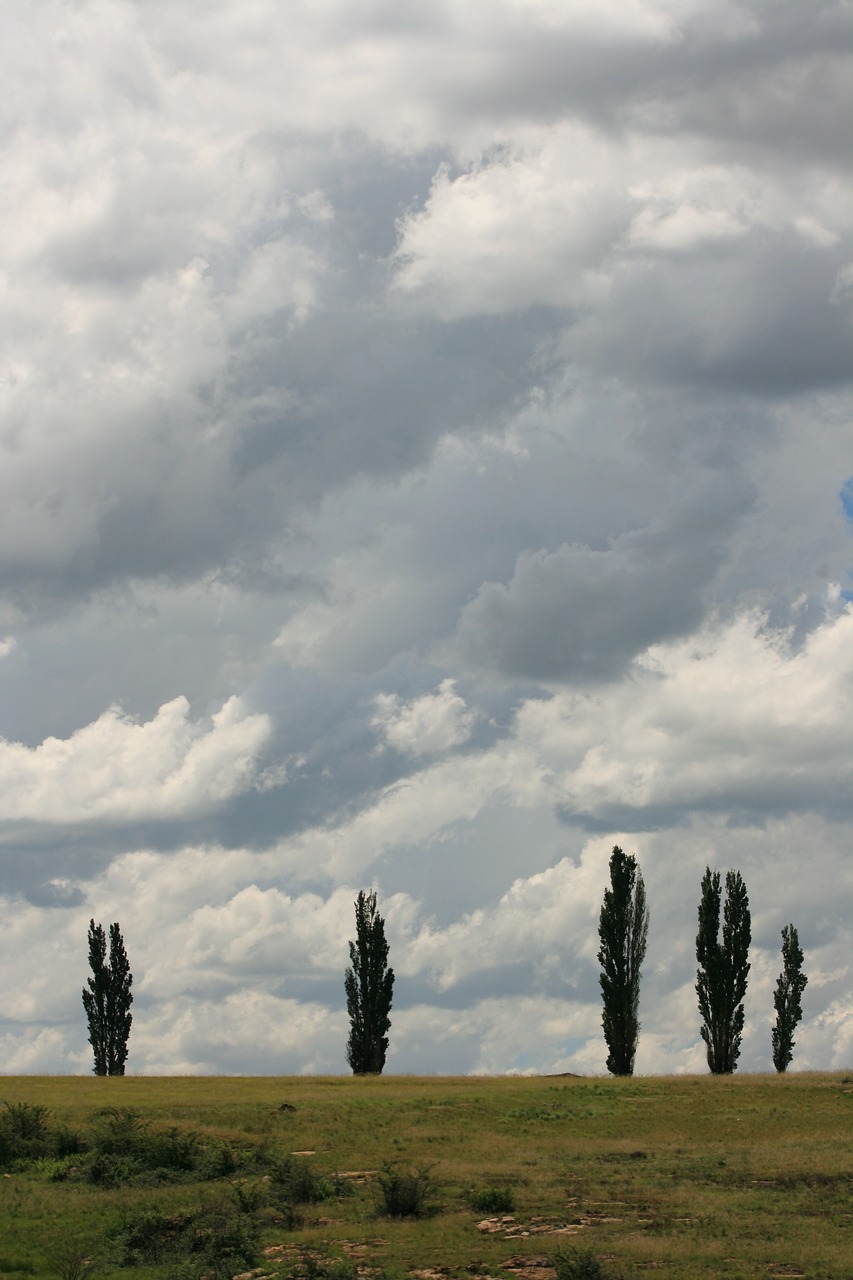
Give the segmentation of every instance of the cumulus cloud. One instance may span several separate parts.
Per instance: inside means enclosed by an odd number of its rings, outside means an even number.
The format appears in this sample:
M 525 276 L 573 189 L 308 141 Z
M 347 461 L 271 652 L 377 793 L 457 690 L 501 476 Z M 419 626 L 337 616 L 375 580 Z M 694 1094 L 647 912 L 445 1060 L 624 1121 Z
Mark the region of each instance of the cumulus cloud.
M 141 817 L 161 819 L 186 815 L 211 804 L 219 804 L 252 785 L 257 759 L 270 734 L 270 723 L 266 715 L 248 713 L 238 697 L 231 698 L 207 721 L 191 721 L 188 701 L 182 697 L 164 705 L 150 722 L 137 724 L 115 707 L 65 740 L 49 738 L 32 750 L 20 743 L 0 742 L 0 772 L 4 795 L 0 813 L 1 822 L 75 823 L 104 820 L 133 821 Z
M 467 709 L 464 699 L 455 692 L 455 681 L 446 678 L 435 693 L 423 695 L 404 704 L 395 694 L 379 694 L 376 698 L 376 713 L 371 724 L 383 737 L 388 745 L 405 754 L 418 758 L 442 753 L 467 741 L 473 729 L 476 714 Z

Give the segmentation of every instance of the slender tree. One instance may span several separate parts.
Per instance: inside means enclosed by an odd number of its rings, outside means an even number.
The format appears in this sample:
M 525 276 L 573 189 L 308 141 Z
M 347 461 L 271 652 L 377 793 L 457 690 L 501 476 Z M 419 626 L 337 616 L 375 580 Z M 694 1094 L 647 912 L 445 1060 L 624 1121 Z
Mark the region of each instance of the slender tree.
M 619 846 L 614 846 L 610 860 L 610 888 L 605 890 L 599 921 L 600 949 L 597 956 L 602 968 L 600 979 L 603 1002 L 602 1020 L 605 1040 L 608 1048 L 607 1068 L 613 1075 L 632 1075 L 640 1027 L 638 1016 L 641 968 L 646 952 L 649 917 L 643 879 L 634 856 L 625 854 Z
M 88 932 L 89 962 L 92 973 L 82 994 L 94 1057 L 93 1072 L 97 1075 L 124 1075 L 132 1017 L 130 1007 L 133 1000 L 131 989 L 133 980 L 122 936 L 118 922 L 111 924 L 109 931 L 110 954 L 108 963 L 105 929 L 91 919 Z
M 783 1073 L 791 1061 L 795 1044 L 793 1034 L 802 1016 L 801 998 L 808 981 L 807 977 L 802 973 L 803 953 L 799 945 L 797 929 L 789 923 L 781 930 L 783 969 L 778 978 L 774 999 L 776 1014 L 776 1023 L 772 1031 L 772 1050 L 774 1066 L 778 1072 Z
M 719 938 L 721 894 L 720 874 L 706 867 L 698 912 L 699 926 L 696 942 L 698 967 L 696 987 L 702 1020 L 701 1035 L 705 1043 L 709 1068 L 716 1075 L 735 1071 L 740 1051 L 744 1021 L 744 1000 L 750 967 L 748 955 L 751 938 L 751 918 L 746 887 L 739 872 L 729 871 L 726 875 L 726 897 L 723 912 L 722 942 Z
M 384 1067 L 388 1044 L 394 973 L 387 963 L 389 950 L 384 929 L 384 918 L 377 913 L 376 893 L 360 891 L 355 903 L 356 939 L 349 943 L 351 966 L 345 973 L 345 990 L 351 1027 L 347 1048 L 347 1058 L 354 1074 L 381 1073 Z

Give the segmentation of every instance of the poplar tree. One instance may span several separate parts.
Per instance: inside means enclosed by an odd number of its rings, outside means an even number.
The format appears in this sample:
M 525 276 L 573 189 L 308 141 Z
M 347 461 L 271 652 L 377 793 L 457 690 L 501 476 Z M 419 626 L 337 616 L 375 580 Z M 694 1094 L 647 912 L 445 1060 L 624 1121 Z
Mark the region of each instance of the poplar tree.
M 808 981 L 807 977 L 802 973 L 803 953 L 799 946 L 798 933 L 793 924 L 788 924 L 781 930 L 783 967 L 782 973 L 778 977 L 774 1000 L 776 1012 L 776 1023 L 772 1031 L 772 1050 L 774 1066 L 778 1072 L 784 1073 L 792 1059 L 795 1044 L 793 1034 L 802 1016 L 801 998 Z
M 750 967 L 748 955 L 751 938 L 751 918 L 746 887 L 739 872 L 729 871 L 726 875 L 726 897 L 723 912 L 722 941 L 719 937 L 721 897 L 720 873 L 707 868 L 702 881 L 702 895 L 698 910 L 699 926 L 696 942 L 698 967 L 696 987 L 702 1024 L 700 1031 L 705 1044 L 710 1071 L 716 1075 L 735 1071 L 740 1051 L 744 1021 L 744 1000 Z
M 389 950 L 384 929 L 384 918 L 377 913 L 376 893 L 360 891 L 355 903 L 356 939 L 349 943 L 351 967 L 345 971 L 345 990 L 351 1027 L 347 1047 L 347 1059 L 354 1074 L 381 1073 L 385 1063 L 394 979 L 394 973 L 387 963 Z
M 133 999 L 131 989 L 133 980 L 119 924 L 115 922 L 109 927 L 109 963 L 107 959 L 107 942 L 103 927 L 91 918 L 88 932 L 89 962 L 92 974 L 82 992 L 82 999 L 88 1022 L 89 1038 L 94 1057 L 93 1073 L 97 1075 L 124 1075 L 132 1017 L 129 1010 Z
M 632 1075 L 640 1028 L 638 1014 L 641 968 L 646 952 L 649 917 L 643 879 L 634 856 L 625 854 L 619 846 L 614 846 L 610 860 L 610 888 L 605 890 L 599 921 L 600 949 L 597 956 L 602 968 L 600 979 L 603 1002 L 602 1024 L 608 1051 L 607 1068 L 613 1075 Z

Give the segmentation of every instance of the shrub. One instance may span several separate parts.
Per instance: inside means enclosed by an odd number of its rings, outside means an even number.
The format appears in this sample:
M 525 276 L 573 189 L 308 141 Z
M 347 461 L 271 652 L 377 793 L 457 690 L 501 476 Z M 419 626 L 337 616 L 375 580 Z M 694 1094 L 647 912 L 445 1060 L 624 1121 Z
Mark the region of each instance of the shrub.
M 10 1104 L 5 1102 L 5 1111 L 2 1118 L 3 1125 L 10 1136 L 25 1140 L 45 1138 L 47 1131 L 48 1108 L 40 1104 L 22 1102 Z
M 167 1216 L 158 1210 L 141 1211 L 125 1216 L 111 1236 L 117 1260 L 120 1266 L 134 1266 L 169 1261 L 188 1273 L 230 1278 L 238 1268 L 252 1265 L 256 1259 L 258 1244 L 257 1230 L 252 1219 L 230 1200 L 223 1198 L 203 1204 L 193 1212 Z
M 201 1264 L 204 1274 L 231 1278 L 238 1267 L 250 1266 L 255 1262 L 258 1248 L 258 1231 L 253 1219 L 231 1201 L 223 1199 L 210 1202 L 201 1207 L 184 1230 L 179 1242 L 180 1248 Z
M 157 1209 L 139 1211 L 125 1215 L 117 1228 L 112 1234 L 112 1240 L 116 1253 L 116 1259 L 121 1266 L 133 1266 L 159 1261 L 167 1249 L 173 1247 L 189 1220 L 186 1215 L 169 1218 Z
M 44 1156 L 33 1162 L 32 1169 L 39 1175 L 52 1182 L 66 1181 L 75 1165 L 75 1158 L 71 1156 L 58 1157 Z
M 53 1131 L 52 1142 L 55 1155 L 60 1158 L 67 1156 L 82 1154 L 87 1148 L 87 1143 L 80 1131 L 61 1124 Z
M 269 1174 L 272 1183 L 278 1192 L 279 1198 L 295 1204 L 316 1203 L 332 1198 L 335 1194 L 335 1186 L 333 1182 L 316 1174 L 305 1161 L 285 1158 L 271 1163 Z
M 381 1215 L 396 1218 L 424 1216 L 429 1210 L 427 1200 L 430 1188 L 429 1169 L 417 1170 L 406 1170 L 395 1164 L 387 1163 L 378 1171 L 374 1193 L 378 1211 Z
M 0 1118 L 0 1166 L 34 1159 L 50 1154 L 50 1137 L 47 1123 L 49 1112 L 45 1106 L 23 1102 L 13 1104 L 5 1103 Z
M 82 1163 L 89 1181 L 101 1186 L 115 1188 L 125 1185 L 150 1186 L 187 1181 L 210 1181 L 233 1174 L 237 1164 L 233 1151 L 218 1138 L 205 1143 L 198 1132 L 173 1126 L 154 1130 L 135 1112 L 110 1110 L 103 1112 L 93 1140 L 93 1148 Z
M 511 1214 L 515 1209 L 514 1194 L 512 1188 L 508 1186 L 490 1186 L 469 1192 L 468 1199 L 471 1208 L 477 1212 L 496 1214 L 500 1213 Z
M 556 1280 L 618 1280 L 618 1278 L 605 1271 L 600 1261 L 591 1250 L 580 1248 L 557 1249 L 552 1258 L 552 1262 L 556 1272 Z

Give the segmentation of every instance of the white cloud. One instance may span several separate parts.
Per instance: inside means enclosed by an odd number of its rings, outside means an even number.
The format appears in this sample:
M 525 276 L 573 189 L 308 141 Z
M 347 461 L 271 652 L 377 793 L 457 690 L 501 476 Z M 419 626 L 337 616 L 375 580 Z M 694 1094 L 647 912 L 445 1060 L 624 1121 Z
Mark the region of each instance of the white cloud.
M 455 691 L 455 681 L 446 678 L 439 686 L 437 692 L 404 702 L 395 694 L 380 694 L 375 698 L 376 712 L 371 724 L 384 738 L 387 744 L 412 757 L 419 758 L 443 753 L 466 742 L 473 730 L 477 715 L 467 708 L 464 700 Z
M 144 817 L 158 819 L 178 817 L 224 801 L 251 787 L 257 759 L 271 732 L 267 715 L 248 712 L 238 697 L 232 697 L 207 721 L 191 721 L 188 701 L 181 696 L 161 707 L 154 719 L 140 725 L 114 707 L 67 739 L 48 738 L 35 748 L 0 740 L 0 777 L 3 793 L 0 815 L 5 822 L 70 823 L 88 821 L 134 821 Z

